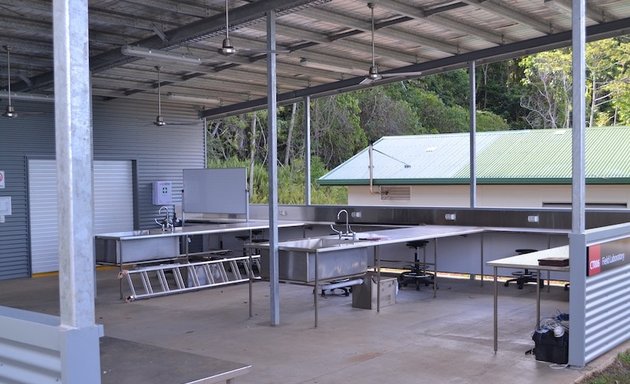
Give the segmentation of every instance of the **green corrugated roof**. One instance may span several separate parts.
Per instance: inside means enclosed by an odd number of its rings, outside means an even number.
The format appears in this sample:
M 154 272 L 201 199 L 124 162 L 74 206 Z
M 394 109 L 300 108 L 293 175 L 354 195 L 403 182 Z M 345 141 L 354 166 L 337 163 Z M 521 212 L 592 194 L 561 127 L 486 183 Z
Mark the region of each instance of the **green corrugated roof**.
M 477 181 L 481 184 L 557 184 L 570 183 L 572 167 L 571 161 L 572 137 L 570 129 L 548 129 L 542 130 L 485 132 L 477 133 Z M 449 134 L 383 137 L 373 145 L 373 175 L 375 184 L 467 184 L 469 180 L 469 133 Z M 586 178 L 589 183 L 630 184 L 630 127 L 596 127 L 586 129 Z M 364 185 L 369 183 L 368 152 L 367 148 L 317 180 L 324 185 Z

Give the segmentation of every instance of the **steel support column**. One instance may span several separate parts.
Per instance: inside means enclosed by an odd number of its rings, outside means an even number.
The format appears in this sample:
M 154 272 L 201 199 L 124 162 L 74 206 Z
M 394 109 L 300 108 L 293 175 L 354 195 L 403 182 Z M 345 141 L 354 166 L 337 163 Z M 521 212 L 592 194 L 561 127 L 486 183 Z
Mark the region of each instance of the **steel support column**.
M 93 236 L 93 186 L 91 100 L 89 62 L 88 17 L 88 0 L 54 0 L 53 6 L 55 119 L 58 207 L 60 324 L 62 336 L 61 348 L 62 378 L 63 383 L 100 383 L 99 329 L 95 326 L 95 266 Z
M 470 125 L 470 207 L 475 208 L 477 204 L 477 190 L 476 167 L 476 84 L 475 61 L 469 61 L 469 82 L 470 92 L 469 103 Z
M 311 205 L 311 136 L 311 125 L 310 102 L 310 96 L 306 96 L 304 99 L 304 127 L 305 147 L 304 152 L 305 160 L 305 205 Z
M 267 98 L 268 120 L 269 133 L 268 134 L 268 169 L 269 191 L 268 195 L 269 201 L 269 238 L 270 302 L 271 325 L 279 325 L 279 288 L 278 265 L 278 206 L 277 153 L 277 106 L 276 101 L 277 93 L 276 89 L 277 85 L 276 72 L 276 57 L 275 53 L 269 53 L 267 56 L 267 73 L 268 81 Z M 276 48 L 276 12 L 273 10 L 267 12 L 267 50 L 270 52 L 275 52 Z
M 572 95 L 573 111 L 572 122 L 573 126 L 572 133 L 572 231 L 569 244 L 570 248 L 570 281 L 571 285 L 570 294 L 570 308 L 571 329 L 569 335 L 569 365 L 583 366 L 585 362 L 585 295 L 586 271 L 585 208 L 585 69 L 585 43 L 586 39 L 585 16 L 586 7 L 585 0 L 572 0 L 572 68 L 573 82 Z

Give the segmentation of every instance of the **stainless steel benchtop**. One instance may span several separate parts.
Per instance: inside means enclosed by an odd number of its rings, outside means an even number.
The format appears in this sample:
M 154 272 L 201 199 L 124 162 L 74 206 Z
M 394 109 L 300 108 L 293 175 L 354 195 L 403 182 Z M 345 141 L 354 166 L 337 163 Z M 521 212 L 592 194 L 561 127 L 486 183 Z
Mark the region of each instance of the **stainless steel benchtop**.
M 337 251 L 341 248 L 347 249 L 372 247 L 382 245 L 402 243 L 411 241 L 424 240 L 470 234 L 481 233 L 486 230 L 481 227 L 451 226 L 427 225 L 419 226 L 398 228 L 357 233 L 356 240 L 350 239 L 344 239 L 338 240 L 338 237 L 334 235 L 315 238 L 281 242 L 277 245 L 280 250 L 292 250 L 323 253 L 326 252 Z M 268 242 L 256 245 L 265 248 L 269 247 Z
M 183 227 L 177 227 L 172 231 L 168 230 L 164 231 L 158 228 L 154 229 L 96 234 L 96 238 L 115 240 L 132 240 L 191 235 L 197 235 L 212 234 L 252 230 L 267 229 L 269 225 L 267 220 L 248 220 L 250 221 L 232 222 L 227 222 L 187 225 Z M 278 223 L 278 227 L 283 228 L 304 226 L 307 223 L 296 221 L 283 221 Z

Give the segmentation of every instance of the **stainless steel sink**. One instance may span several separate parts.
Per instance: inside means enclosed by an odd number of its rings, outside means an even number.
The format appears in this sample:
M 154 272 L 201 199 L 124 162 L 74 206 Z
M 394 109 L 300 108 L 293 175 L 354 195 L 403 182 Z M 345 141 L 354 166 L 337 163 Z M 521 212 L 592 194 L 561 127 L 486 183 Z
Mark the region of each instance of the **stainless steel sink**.
M 315 238 L 298 240 L 279 243 L 278 267 L 280 280 L 293 281 L 309 283 L 315 281 L 315 259 L 317 258 L 318 280 L 329 280 L 366 273 L 367 269 L 367 247 L 355 247 L 356 241 L 349 239 L 342 239 L 336 238 Z M 262 247 L 261 252 L 261 273 L 264 278 L 269 278 L 269 255 L 268 248 Z

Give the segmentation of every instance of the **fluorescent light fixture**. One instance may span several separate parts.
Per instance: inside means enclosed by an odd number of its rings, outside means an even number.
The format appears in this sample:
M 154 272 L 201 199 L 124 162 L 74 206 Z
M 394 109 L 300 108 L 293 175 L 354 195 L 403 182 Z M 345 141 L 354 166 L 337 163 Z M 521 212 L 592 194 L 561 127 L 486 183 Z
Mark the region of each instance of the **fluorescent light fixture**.
M 300 65 L 305 67 L 310 68 L 340 73 L 348 73 L 360 76 L 365 74 L 365 71 L 352 68 L 349 68 L 336 65 L 317 62 L 306 58 L 300 58 Z
M 212 104 L 220 104 L 220 99 L 216 98 L 197 97 L 197 96 L 179 94 L 169 93 L 168 92 L 167 97 L 169 100 L 195 103 L 203 105 Z
M 54 96 L 50 96 L 41 94 L 34 94 L 24 93 L 10 92 L 10 96 L 12 100 L 22 100 L 26 101 L 45 102 L 55 102 Z M 0 91 L 0 99 L 9 99 L 9 92 L 5 91 Z
M 124 55 L 167 62 L 200 65 L 203 61 L 199 58 L 178 53 L 146 48 L 135 46 L 130 46 L 126 45 L 121 48 L 121 53 Z

